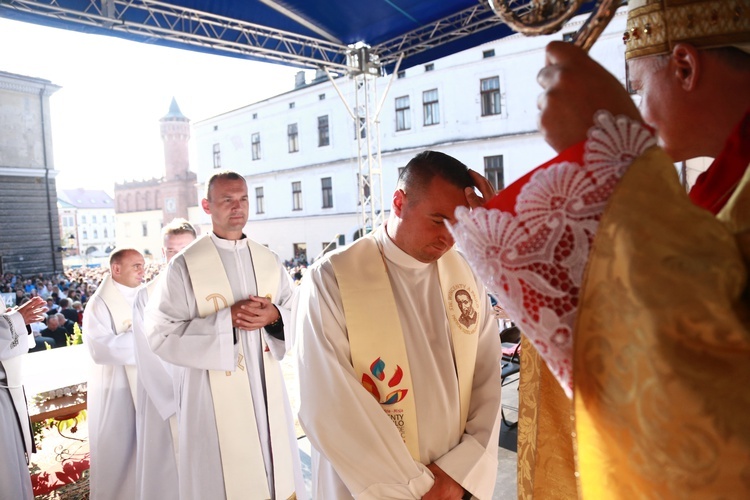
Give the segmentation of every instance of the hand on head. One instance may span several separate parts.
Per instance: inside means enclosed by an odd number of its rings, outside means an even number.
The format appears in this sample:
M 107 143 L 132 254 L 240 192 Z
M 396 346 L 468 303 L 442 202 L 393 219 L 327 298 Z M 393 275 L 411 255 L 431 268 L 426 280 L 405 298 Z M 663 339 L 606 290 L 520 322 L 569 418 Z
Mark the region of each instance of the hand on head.
M 470 208 L 474 209 L 483 205 L 495 195 L 495 191 L 493 187 L 487 179 L 479 173 L 469 168 L 468 172 L 474 183 L 475 187 L 469 187 L 465 188 L 466 198 Z M 480 191 L 481 195 L 476 194 L 475 186 Z
M 546 65 L 539 73 L 537 79 L 544 91 L 538 99 L 539 117 L 539 128 L 547 143 L 559 152 L 586 139 L 588 130 L 592 127 L 594 114 L 599 110 L 606 110 L 615 115 L 624 115 L 639 121 L 643 121 L 638 110 L 627 91 L 616 78 L 579 48 L 567 42 L 551 42 L 546 49 Z

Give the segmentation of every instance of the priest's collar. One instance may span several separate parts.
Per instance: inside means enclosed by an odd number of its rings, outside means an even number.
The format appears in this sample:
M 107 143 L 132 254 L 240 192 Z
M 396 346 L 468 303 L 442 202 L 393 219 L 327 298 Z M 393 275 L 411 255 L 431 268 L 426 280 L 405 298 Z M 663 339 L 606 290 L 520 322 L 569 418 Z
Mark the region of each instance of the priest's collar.
M 401 267 L 420 270 L 426 269 L 432 263 L 425 263 L 416 259 L 405 252 L 396 245 L 387 233 L 385 224 L 375 231 L 374 236 L 380 243 L 383 250 L 384 255 L 387 260 Z
M 134 297 L 139 290 L 140 286 L 134 287 L 129 287 L 125 285 L 119 283 L 112 278 L 112 282 L 117 289 L 125 298 L 129 299 Z
M 218 248 L 229 249 L 233 249 L 239 246 L 247 246 L 247 237 L 243 232 L 241 239 L 235 240 L 226 239 L 219 236 L 213 232 L 211 232 L 210 235 L 214 243 Z

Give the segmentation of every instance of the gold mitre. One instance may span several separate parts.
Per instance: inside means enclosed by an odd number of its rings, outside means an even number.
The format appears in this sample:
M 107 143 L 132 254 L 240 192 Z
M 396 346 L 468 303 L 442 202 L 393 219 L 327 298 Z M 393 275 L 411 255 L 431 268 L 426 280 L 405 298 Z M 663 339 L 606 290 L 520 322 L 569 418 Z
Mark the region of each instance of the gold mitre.
M 629 0 L 627 30 L 622 37 L 626 47 L 626 59 L 670 53 L 675 43 L 686 42 L 698 48 L 712 48 L 728 46 L 737 46 L 745 51 L 750 43 L 750 0 Z

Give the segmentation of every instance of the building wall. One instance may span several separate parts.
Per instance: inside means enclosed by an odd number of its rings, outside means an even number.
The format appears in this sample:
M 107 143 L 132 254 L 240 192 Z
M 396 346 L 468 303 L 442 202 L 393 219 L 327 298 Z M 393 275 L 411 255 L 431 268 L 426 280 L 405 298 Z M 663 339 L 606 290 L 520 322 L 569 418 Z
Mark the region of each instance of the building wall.
M 77 209 L 77 231 L 76 236 L 80 253 L 85 254 L 89 254 L 94 251 L 99 252 L 104 252 L 115 247 L 116 241 L 116 227 L 115 212 L 114 207 L 110 209 L 95 208 L 83 209 Z
M 60 244 L 55 176 L 51 137 L 49 96 L 60 88 L 47 80 L 0 72 L 0 256 L 2 271 L 25 274 L 58 272 L 62 270 L 62 256 L 59 250 Z
M 246 230 L 251 237 L 269 246 L 284 259 L 292 259 L 294 243 L 306 243 L 310 259 L 319 253 L 322 243 L 341 233 L 349 244 L 359 228 L 358 153 L 354 122 L 346 108 L 353 107 L 354 82 L 340 77 L 335 83 L 346 97 L 347 105 L 340 100 L 333 84 L 326 80 L 195 123 L 193 129 L 197 162 L 198 190 L 202 189 L 209 177 L 219 170 L 234 170 L 244 175 L 249 183 L 250 217 Z M 435 149 L 456 157 L 475 170 L 485 173 L 485 157 L 502 156 L 504 184 L 509 184 L 555 154 L 537 132 L 537 97 L 541 91 L 535 77 L 544 63 L 544 48 L 546 44 L 578 29 L 584 20 L 578 17 L 556 35 L 531 38 L 515 35 L 406 70 L 401 78 L 393 78 L 379 117 L 379 136 L 382 153 L 382 192 L 384 212 L 388 213 L 399 170 L 417 153 L 427 149 Z M 626 18 L 624 10 L 617 15 L 591 51 L 592 56 L 625 83 L 624 47 L 621 38 Z M 480 81 L 496 77 L 499 83 L 500 113 L 482 116 Z M 423 101 L 426 91 L 437 90 L 439 106 L 439 124 L 425 124 Z M 409 130 L 396 130 L 396 99 L 409 96 Z M 328 116 L 330 144 L 319 146 L 318 121 L 319 116 Z M 321 181 L 331 179 L 333 203 L 331 207 L 323 207 Z M 288 131 L 291 124 L 297 124 L 298 151 L 291 151 Z M 382 98 L 391 77 L 376 79 L 378 103 Z M 292 183 L 301 183 L 301 206 L 293 205 Z M 262 212 L 256 209 L 256 190 L 262 188 L 264 204 Z M 253 146 L 254 138 L 260 140 L 259 150 Z
M 132 247 L 144 254 L 147 261 L 159 261 L 161 254 L 162 240 L 161 242 L 162 214 L 161 210 L 146 211 L 123 213 L 118 213 L 116 218 L 117 222 L 116 230 L 117 238 L 117 247 Z

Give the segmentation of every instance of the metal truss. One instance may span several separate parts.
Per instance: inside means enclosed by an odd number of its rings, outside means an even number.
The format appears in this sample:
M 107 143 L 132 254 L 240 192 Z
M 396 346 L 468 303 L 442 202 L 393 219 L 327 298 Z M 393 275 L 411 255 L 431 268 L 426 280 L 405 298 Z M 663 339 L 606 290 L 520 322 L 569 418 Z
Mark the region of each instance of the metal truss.
M 379 57 L 381 65 L 386 66 L 394 63 L 401 57 L 406 59 L 414 55 L 461 38 L 504 23 L 494 12 L 485 0 L 482 0 L 476 5 L 384 42 L 374 45 L 371 50 Z
M 384 223 L 384 214 L 382 184 L 382 167 L 378 113 L 376 109 L 377 103 L 377 76 L 366 73 L 361 73 L 353 77 L 355 105 L 353 112 L 357 140 L 358 160 L 358 196 L 359 204 L 358 208 L 359 224 L 362 236 L 374 230 Z
M 401 60 L 397 60 L 396 67 L 386 88 L 382 99 L 378 103 L 377 88 L 377 79 L 380 75 L 379 66 L 377 57 L 370 53 L 370 48 L 362 43 L 351 47 L 349 55 L 351 68 L 350 75 L 353 85 L 353 105 L 343 94 L 332 75 L 327 71 L 328 77 L 353 121 L 357 144 L 358 223 L 360 236 L 370 233 L 384 223 L 385 217 L 383 198 L 381 149 L 379 127 L 379 115 L 389 89 Z
M 0 0 L 0 9 L 9 9 L 60 20 L 208 49 L 230 55 L 240 55 L 271 62 L 325 70 L 351 116 L 357 129 L 359 210 L 360 235 L 375 229 L 384 222 L 379 114 L 401 61 L 411 56 L 503 23 L 494 13 L 485 0 L 480 0 L 474 6 L 372 47 L 362 42 L 348 46 L 325 39 L 300 35 L 256 24 L 170 4 L 162 1 L 140 0 Z M 333 74 L 350 76 L 355 87 L 353 107 L 339 90 Z M 392 64 L 396 67 L 379 103 L 376 81 L 383 73 L 382 68 Z
M 269 61 L 312 68 L 325 67 L 338 73 L 348 72 L 347 59 L 348 46 L 342 44 L 289 32 L 158 1 L 140 0 L 85 0 L 81 1 L 61 0 L 0 0 L 0 7 L 111 30 L 161 39 L 233 54 L 240 54 Z
M 321 38 L 305 36 L 256 24 L 170 4 L 166 2 L 145 0 L 0 0 L 0 7 L 71 22 L 132 34 L 161 39 L 184 44 L 286 64 L 315 68 L 327 68 L 338 73 L 348 73 L 347 57 L 350 47 Z M 485 0 L 481 0 L 474 6 L 372 47 L 371 52 L 379 57 L 381 67 L 393 64 L 401 55 L 405 59 L 424 51 L 503 23 L 494 13 Z

